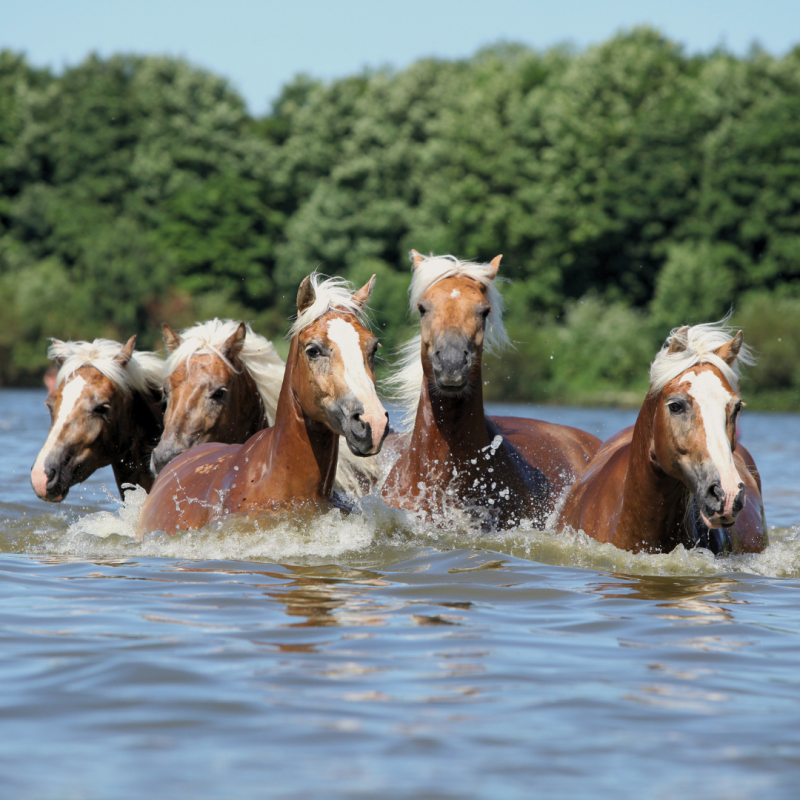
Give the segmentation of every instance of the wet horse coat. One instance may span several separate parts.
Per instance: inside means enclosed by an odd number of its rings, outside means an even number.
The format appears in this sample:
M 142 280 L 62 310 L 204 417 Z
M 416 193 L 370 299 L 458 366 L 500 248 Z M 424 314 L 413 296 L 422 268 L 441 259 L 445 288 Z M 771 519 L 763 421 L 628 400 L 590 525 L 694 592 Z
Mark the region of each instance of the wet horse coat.
M 738 390 L 738 358 L 750 359 L 743 347 L 741 331 L 731 338 L 723 324 L 676 329 L 653 365 L 651 387 L 634 426 L 607 440 L 568 494 L 555 528 L 582 530 L 596 540 L 636 552 L 669 552 L 679 544 L 689 548 L 699 544 L 715 551 L 760 552 L 768 544 L 758 471 L 748 451 L 736 442 L 736 419 L 742 405 Z
M 51 427 L 47 438 L 32 468 L 31 481 L 35 492 L 42 499 L 58 503 L 66 497 L 70 487 L 85 480 L 97 469 L 111 465 L 122 497 L 126 484 L 139 485 L 148 491 L 154 482 L 149 467 L 150 456 L 162 430 L 161 394 L 160 389 L 162 362 L 154 354 L 134 351 L 135 335 L 125 345 L 104 339 L 87 342 L 62 342 L 54 339 L 48 355 L 60 366 L 55 388 L 45 401 L 51 413 Z
M 493 283 L 501 257 L 486 265 L 471 264 L 449 257 L 425 258 L 414 252 L 414 276 L 411 289 L 411 304 L 421 312 L 421 334 L 408 344 L 403 366 L 392 381 L 401 388 L 401 402 L 416 408 L 413 431 L 384 484 L 383 497 L 387 505 L 441 515 L 453 507 L 470 512 L 487 524 L 506 526 L 527 519 L 542 527 L 554 507 L 556 498 L 584 467 L 600 443 L 596 437 L 576 429 L 534 420 L 510 417 L 489 418 L 484 412 L 481 364 L 484 347 L 497 348 L 508 342 L 502 326 L 502 300 Z
M 245 323 L 215 319 L 175 334 L 165 323 L 163 330 L 165 343 L 170 354 L 165 364 L 164 390 L 167 402 L 162 438 L 153 454 L 153 470 L 157 474 L 174 458 L 191 447 L 211 442 L 242 444 L 274 422 L 285 366 L 270 341 L 251 330 Z M 374 486 L 378 477 L 378 467 L 373 458 L 357 458 L 341 447 L 336 478 L 336 489 L 359 497 Z
M 199 527 L 232 513 L 255 515 L 266 512 L 314 511 L 330 507 L 339 450 L 339 437 L 343 435 L 351 451 L 359 457 L 379 453 L 388 425 L 388 416 L 375 394 L 373 362 L 377 341 L 365 326 L 363 313 L 375 279 L 353 295 L 338 278 L 320 282 L 317 275 L 303 280 L 298 295 L 299 318 L 292 330 L 293 336 L 273 426 L 256 434 L 243 445 L 204 444 L 187 451 L 169 463 L 158 478 L 139 518 L 138 535 L 157 529 L 169 533 Z

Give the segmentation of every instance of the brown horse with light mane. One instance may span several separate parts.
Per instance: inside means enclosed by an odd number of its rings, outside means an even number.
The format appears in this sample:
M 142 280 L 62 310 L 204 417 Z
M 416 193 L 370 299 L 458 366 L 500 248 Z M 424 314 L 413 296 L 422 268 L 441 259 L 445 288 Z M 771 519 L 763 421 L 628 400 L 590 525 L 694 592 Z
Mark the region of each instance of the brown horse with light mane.
M 124 484 L 140 485 L 148 491 L 154 481 L 149 469 L 150 456 L 162 430 L 161 391 L 162 360 L 153 354 L 134 350 L 136 337 L 132 336 L 125 345 L 104 338 L 89 342 L 64 342 L 54 339 L 47 355 L 59 366 L 55 388 L 45 401 L 51 415 L 51 430 L 31 470 L 31 482 L 35 492 L 42 499 L 54 502 L 63 501 L 72 486 L 85 480 L 97 469 L 111 465 L 122 497 Z
M 297 296 L 298 317 L 290 332 L 292 339 L 273 426 L 254 435 L 243 445 L 206 444 L 191 448 L 170 462 L 157 479 L 139 518 L 138 535 L 157 530 L 169 533 L 198 528 L 233 513 L 250 515 L 294 509 L 321 510 L 330 508 L 341 435 L 353 454 L 360 457 L 378 454 L 388 429 L 388 417 L 375 392 L 373 359 L 379 343 L 366 326 L 365 311 L 375 278 L 353 295 L 343 280 L 312 275 L 303 280 Z
M 189 448 L 203 443 L 241 444 L 274 421 L 285 365 L 270 341 L 254 332 L 243 322 L 214 319 L 196 325 L 177 334 L 165 323 L 162 327 L 164 342 L 169 354 L 164 364 L 163 390 L 166 403 L 163 435 L 153 454 L 152 464 L 154 473 L 158 474 L 171 460 Z
M 156 475 L 175 457 L 191 447 L 206 443 L 243 444 L 256 433 L 274 423 L 285 367 L 270 341 L 255 332 L 244 322 L 214 319 L 194 326 L 176 334 L 166 323 L 162 327 L 164 339 L 169 355 L 164 365 L 164 392 L 166 403 L 163 435 L 153 453 L 152 468 Z M 375 458 L 357 458 L 345 447 L 340 447 L 335 489 L 358 497 L 368 492 L 378 482 L 379 470 Z
M 743 405 L 738 390 L 739 362 L 753 363 L 740 331 L 733 336 L 723 322 L 675 329 L 651 366 L 651 386 L 635 424 L 607 441 L 569 492 L 555 528 L 582 530 L 593 538 L 631 551 L 668 552 L 680 544 L 686 547 L 703 546 L 715 552 L 761 552 L 768 544 L 757 468 L 748 451 L 736 442 L 736 420 Z
M 451 256 L 425 258 L 412 250 L 414 273 L 410 290 L 411 306 L 421 313 L 421 333 L 406 345 L 402 368 L 391 380 L 406 411 L 416 410 L 413 431 L 383 486 L 383 498 L 389 506 L 440 514 L 453 506 L 470 512 L 485 523 L 506 526 L 527 519 L 542 527 L 558 496 L 587 464 L 601 442 L 594 435 L 573 428 L 525 418 L 485 416 L 483 401 L 482 353 L 508 343 L 502 320 L 502 299 L 494 283 L 501 256 L 486 264 L 465 263 Z

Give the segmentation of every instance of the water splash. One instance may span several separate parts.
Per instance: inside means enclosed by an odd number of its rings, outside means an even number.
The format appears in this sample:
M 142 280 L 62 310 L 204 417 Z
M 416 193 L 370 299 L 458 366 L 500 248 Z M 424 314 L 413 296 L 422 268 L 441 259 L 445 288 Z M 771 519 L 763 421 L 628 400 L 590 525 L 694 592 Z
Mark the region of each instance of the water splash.
M 108 495 L 118 508 L 87 513 L 68 522 L 63 511 L 36 515 L 33 534 L 31 518 L 7 522 L 0 529 L 4 551 L 35 553 L 83 559 L 149 557 L 304 563 L 335 563 L 386 566 L 426 549 L 442 551 L 458 548 L 484 549 L 535 562 L 619 574 L 658 576 L 708 576 L 744 572 L 767 577 L 800 577 L 800 532 L 797 527 L 770 530 L 770 546 L 761 554 L 715 557 L 708 550 L 677 548 L 669 554 L 634 554 L 593 540 L 581 532 L 559 534 L 538 529 L 524 520 L 519 527 L 495 533 L 481 531 L 473 516 L 453 508 L 433 524 L 426 514 L 387 508 L 378 495 L 359 500 L 355 513 L 347 514 L 335 509 L 320 515 L 296 515 L 290 519 L 230 517 L 199 530 L 174 535 L 148 534 L 141 543 L 135 540 L 136 524 L 147 494 L 140 488 L 127 492 L 124 504 Z

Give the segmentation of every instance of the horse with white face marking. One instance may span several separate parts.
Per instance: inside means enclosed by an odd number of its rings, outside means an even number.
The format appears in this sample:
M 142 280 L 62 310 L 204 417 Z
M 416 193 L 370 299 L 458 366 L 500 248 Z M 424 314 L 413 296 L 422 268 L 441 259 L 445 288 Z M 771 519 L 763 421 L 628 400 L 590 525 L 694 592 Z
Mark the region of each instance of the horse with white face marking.
M 35 492 L 42 499 L 54 502 L 63 501 L 72 486 L 85 480 L 97 469 L 111 465 L 122 497 L 124 484 L 140 485 L 148 491 L 154 480 L 149 468 L 150 455 L 162 430 L 161 394 L 160 390 L 163 361 L 151 353 L 135 352 L 135 335 L 124 345 L 103 338 L 88 342 L 65 342 L 54 340 L 47 354 L 60 366 L 55 387 L 46 400 L 52 419 L 49 434 L 32 468 L 31 482 Z
M 163 435 L 152 456 L 152 469 L 156 475 L 173 459 L 191 447 L 211 442 L 242 444 L 256 433 L 274 423 L 285 367 L 270 341 L 255 332 L 244 322 L 214 319 L 194 326 L 176 334 L 166 323 L 162 327 L 164 341 L 169 354 L 164 366 L 164 394 L 166 402 Z M 337 468 L 336 489 L 359 497 L 375 487 L 379 474 L 378 464 L 371 458 L 357 458 L 341 447 Z
M 738 391 L 740 363 L 753 363 L 740 331 L 733 336 L 723 322 L 675 329 L 651 366 L 651 386 L 635 424 L 607 441 L 569 492 L 555 527 L 581 529 L 595 539 L 632 551 L 667 552 L 682 543 L 686 548 L 701 545 L 716 552 L 760 552 L 768 545 L 758 471 L 749 452 L 736 441 L 736 419 L 743 405 Z
M 508 343 L 502 321 L 502 299 L 494 283 L 499 267 L 500 255 L 489 264 L 468 263 L 449 256 L 425 258 L 412 250 L 414 272 L 410 289 L 411 309 L 421 314 L 421 332 L 406 345 L 401 367 L 391 380 L 408 421 L 413 420 L 413 431 L 384 484 L 383 497 L 387 505 L 439 515 L 451 506 L 465 510 L 487 523 L 505 526 L 526 519 L 542 526 L 553 509 L 557 497 L 587 463 L 601 442 L 591 434 L 572 428 L 531 419 L 485 416 L 483 403 L 482 350 L 496 350 Z
M 298 317 L 291 329 L 291 344 L 273 426 L 254 435 L 244 445 L 205 444 L 189 449 L 169 463 L 159 475 L 144 506 L 138 524 L 139 537 L 149 530 L 172 532 L 199 528 L 218 518 L 235 513 L 251 516 L 265 512 L 284 513 L 300 509 L 323 510 L 331 506 L 341 436 L 355 457 L 373 456 L 379 452 L 388 429 L 388 417 L 375 392 L 373 359 L 379 343 L 366 326 L 365 308 L 376 278 L 353 294 L 342 279 L 332 278 L 323 281 L 315 274 L 303 280 L 298 293 Z

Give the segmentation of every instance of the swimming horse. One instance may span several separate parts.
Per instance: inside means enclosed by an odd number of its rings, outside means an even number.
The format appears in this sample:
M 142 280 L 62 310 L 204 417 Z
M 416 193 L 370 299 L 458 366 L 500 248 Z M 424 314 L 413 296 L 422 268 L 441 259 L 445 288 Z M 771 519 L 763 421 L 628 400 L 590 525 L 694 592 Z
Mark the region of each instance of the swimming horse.
M 487 265 L 461 261 L 452 256 L 425 257 L 412 250 L 414 270 L 410 291 L 410 307 L 421 314 L 421 332 L 405 345 L 400 367 L 391 380 L 395 395 L 406 412 L 406 422 L 414 421 L 413 431 L 381 490 L 387 505 L 441 515 L 450 506 L 468 511 L 486 524 L 509 525 L 528 519 L 541 527 L 554 508 L 556 498 L 586 465 L 600 443 L 598 438 L 577 429 L 525 418 L 486 416 L 483 402 L 482 351 L 495 351 L 509 342 L 502 322 L 503 302 L 495 283 L 501 255 Z
M 165 323 L 162 328 L 165 345 L 169 354 L 164 364 L 164 394 L 166 402 L 163 435 L 152 456 L 152 469 L 156 475 L 176 456 L 193 446 L 210 442 L 242 444 L 259 431 L 274 424 L 285 366 L 270 340 L 256 333 L 244 322 L 214 319 L 196 325 L 177 334 Z M 335 489 L 357 496 L 365 494 L 377 483 L 379 472 L 374 458 L 357 458 L 345 447 L 341 447 Z
M 302 281 L 297 298 L 298 316 L 290 331 L 291 343 L 273 426 L 259 432 L 242 445 L 210 443 L 193 447 L 171 461 L 160 473 L 139 517 L 138 535 L 157 530 L 170 533 L 197 528 L 230 514 L 258 515 L 263 512 L 323 511 L 335 504 L 332 495 L 341 435 L 352 453 L 361 458 L 379 453 L 388 429 L 388 415 L 377 397 L 374 380 L 374 356 L 379 343 L 367 327 L 365 310 L 376 276 L 353 295 L 342 278 L 323 279 L 314 273 Z
M 97 469 L 111 465 L 122 497 L 125 484 L 139 485 L 149 491 L 154 481 L 149 466 L 151 452 L 162 431 L 161 390 L 162 360 L 152 353 L 136 351 L 134 335 L 125 345 L 106 339 L 97 339 L 92 342 L 53 340 L 47 354 L 59 367 L 55 388 L 45 401 L 52 417 L 48 436 L 32 467 L 31 482 L 34 490 L 41 499 L 56 502 L 62 501 L 72 486 L 85 480 Z
M 743 405 L 738 391 L 740 364 L 754 363 L 740 331 L 733 336 L 725 321 L 674 329 L 650 367 L 650 388 L 634 426 L 624 430 L 605 442 L 579 480 L 571 487 L 557 521 L 556 529 L 580 529 L 593 538 L 635 552 L 668 552 L 680 544 L 688 548 L 698 545 L 720 552 L 761 552 L 768 544 L 758 471 L 751 456 L 736 440 L 737 417 Z

